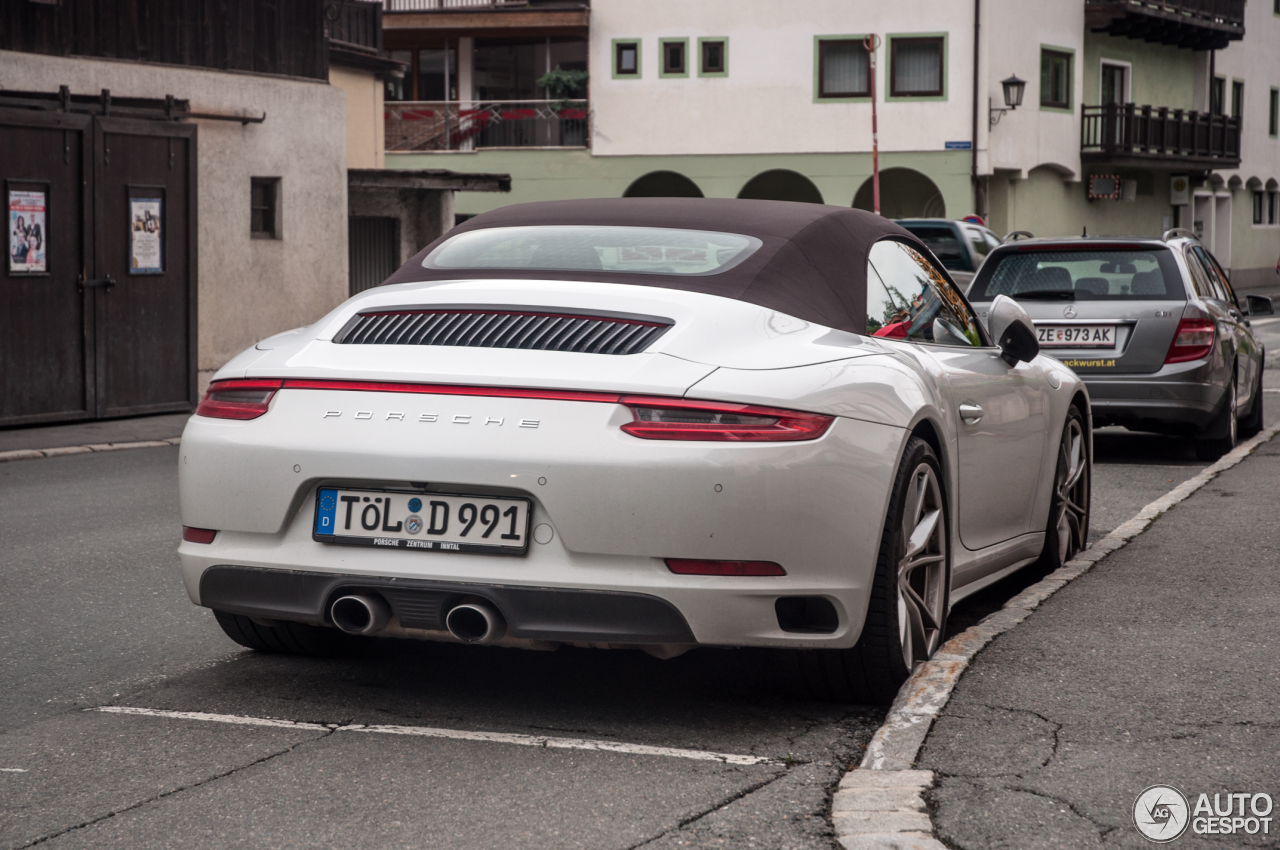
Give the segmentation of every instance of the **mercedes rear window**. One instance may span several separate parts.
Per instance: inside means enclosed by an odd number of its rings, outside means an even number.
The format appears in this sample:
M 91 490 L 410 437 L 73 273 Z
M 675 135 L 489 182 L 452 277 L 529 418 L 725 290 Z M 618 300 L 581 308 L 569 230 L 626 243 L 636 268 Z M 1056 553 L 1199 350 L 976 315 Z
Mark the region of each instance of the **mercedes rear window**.
M 1018 300 L 1186 300 L 1186 293 L 1172 253 L 1165 248 L 1113 250 L 1036 250 L 1020 249 L 994 254 L 988 259 L 968 293 L 969 301 L 989 301 L 1002 294 Z
M 963 246 L 952 229 L 944 225 L 933 225 L 898 222 L 902 226 L 920 239 L 949 271 L 971 271 L 968 258 Z
M 537 270 L 583 272 L 593 271 L 696 276 L 718 274 L 739 264 L 762 245 L 758 238 L 736 234 L 695 230 L 618 226 L 549 225 L 483 229 L 460 233 L 446 240 L 424 259 L 423 267 L 445 270 L 454 269 Z

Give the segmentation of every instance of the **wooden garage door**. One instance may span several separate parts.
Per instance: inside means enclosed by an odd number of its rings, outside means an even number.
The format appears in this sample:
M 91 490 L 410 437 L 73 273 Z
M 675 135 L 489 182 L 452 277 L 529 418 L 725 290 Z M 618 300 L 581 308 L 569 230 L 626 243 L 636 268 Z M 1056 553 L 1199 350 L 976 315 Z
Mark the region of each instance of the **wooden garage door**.
M 6 258 L 0 272 L 0 426 L 188 410 L 195 401 L 195 126 L 175 122 L 120 119 L 72 113 L 0 108 L 0 175 L 5 181 Z M 137 213 L 143 213 L 140 229 L 135 230 Z

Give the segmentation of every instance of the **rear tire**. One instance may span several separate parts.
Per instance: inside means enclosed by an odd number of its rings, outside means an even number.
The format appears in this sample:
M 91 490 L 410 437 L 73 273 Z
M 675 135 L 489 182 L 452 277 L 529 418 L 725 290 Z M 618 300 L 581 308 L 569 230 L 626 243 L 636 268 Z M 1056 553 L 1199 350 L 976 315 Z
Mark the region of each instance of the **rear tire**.
M 1239 425 L 1236 413 L 1237 395 L 1234 378 L 1229 385 L 1222 410 L 1212 425 L 1205 429 L 1205 433 L 1213 436 L 1197 437 L 1195 441 L 1196 456 L 1199 460 L 1211 462 L 1216 461 L 1235 447 L 1238 437 Z
M 950 568 L 948 512 L 940 465 L 931 446 L 914 436 L 909 440 L 894 483 L 888 514 L 885 521 L 866 618 L 857 644 L 852 649 L 799 651 L 794 654 L 805 686 L 812 696 L 830 701 L 889 704 L 916 666 L 931 657 L 943 641 L 949 607 Z
M 1052 496 L 1044 546 L 1040 559 L 1040 567 L 1047 571 L 1055 570 L 1074 558 L 1087 545 L 1090 514 L 1091 486 L 1091 461 L 1088 451 L 1086 420 L 1082 412 L 1073 405 L 1068 411 L 1058 452 Z
M 349 642 L 346 635 L 334 629 L 286 621 L 278 621 L 278 625 L 266 626 L 248 617 L 215 610 L 215 618 L 227 636 L 240 645 L 261 652 L 280 654 L 315 656 L 328 656 L 340 652 Z
M 1260 363 L 1253 399 L 1253 403 L 1247 416 L 1240 420 L 1238 429 L 1239 439 L 1247 439 L 1253 437 L 1262 431 L 1264 425 L 1263 420 L 1263 368 Z

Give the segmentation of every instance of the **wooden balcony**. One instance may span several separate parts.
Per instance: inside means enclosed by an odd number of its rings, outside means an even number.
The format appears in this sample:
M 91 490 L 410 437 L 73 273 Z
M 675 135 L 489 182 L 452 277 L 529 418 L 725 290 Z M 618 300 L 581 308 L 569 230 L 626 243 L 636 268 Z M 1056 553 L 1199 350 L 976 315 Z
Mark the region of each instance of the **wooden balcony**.
M 384 0 L 383 24 L 387 49 L 409 49 L 425 46 L 427 42 L 444 38 L 471 37 L 505 37 L 586 36 L 589 24 L 589 7 L 586 0 L 555 0 L 551 2 L 530 2 L 526 0 Z
M 1106 32 L 1113 35 L 1198 50 L 1213 50 L 1226 48 L 1230 42 L 1243 39 L 1245 0 L 1085 0 L 1086 26 L 1096 32 Z
M 502 148 L 581 148 L 589 146 L 589 108 L 586 100 L 525 100 L 519 101 L 427 102 L 398 101 L 385 103 L 385 139 L 387 152 L 432 152 Z
M 1240 119 L 1224 115 L 1132 104 L 1082 106 L 1082 162 L 1146 168 L 1200 170 L 1237 168 L 1240 163 Z

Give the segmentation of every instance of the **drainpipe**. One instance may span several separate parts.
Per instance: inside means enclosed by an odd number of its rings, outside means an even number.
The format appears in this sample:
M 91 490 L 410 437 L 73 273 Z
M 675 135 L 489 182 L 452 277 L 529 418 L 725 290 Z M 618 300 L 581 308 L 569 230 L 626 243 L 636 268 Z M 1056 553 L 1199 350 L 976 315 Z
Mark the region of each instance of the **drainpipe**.
M 973 83 L 972 144 L 972 179 L 976 214 L 986 220 L 987 214 L 986 194 L 979 173 L 979 152 L 980 88 L 979 74 L 980 66 L 980 28 L 981 0 L 974 0 Z

